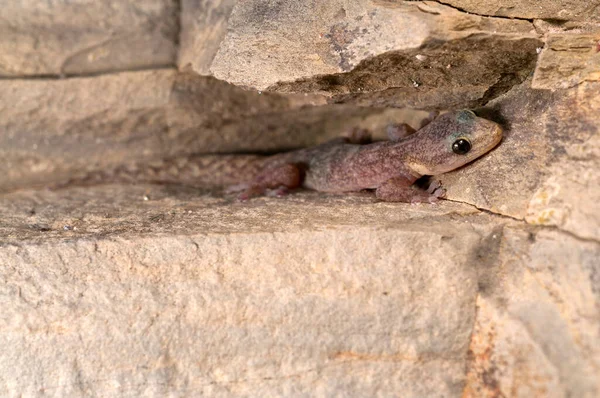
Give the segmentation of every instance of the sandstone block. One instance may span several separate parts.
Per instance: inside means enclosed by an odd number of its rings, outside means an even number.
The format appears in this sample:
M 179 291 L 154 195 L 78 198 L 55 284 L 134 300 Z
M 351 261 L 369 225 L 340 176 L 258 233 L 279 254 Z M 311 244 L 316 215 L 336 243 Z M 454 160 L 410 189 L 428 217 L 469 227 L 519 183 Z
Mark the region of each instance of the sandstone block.
M 475 313 L 476 269 L 465 264 L 479 242 L 479 235 L 472 227 L 459 221 L 451 232 L 442 225 L 454 213 L 473 214 L 473 210 L 450 204 L 446 207 L 421 207 L 409 213 L 410 205 L 375 204 L 370 196 L 332 197 L 310 194 L 282 200 L 267 199 L 224 206 L 221 199 L 151 187 L 108 186 L 91 189 L 72 189 L 56 193 L 24 192 L 2 197 L 5 242 L 0 249 L 0 300 L 4 305 L 0 320 L 0 394 L 5 395 L 83 395 L 101 392 L 113 395 L 277 395 L 357 393 L 363 395 L 404 391 L 408 397 L 440 393 L 457 397 L 463 388 L 466 353 Z
M 8 1 L 3 4 L 0 19 L 0 76 L 55 76 L 88 74 L 170 66 L 175 65 L 179 28 L 177 2 L 172 0 L 150 0 L 135 2 L 126 2 L 118 0 L 86 1 L 52 0 L 29 0 L 25 1 Z

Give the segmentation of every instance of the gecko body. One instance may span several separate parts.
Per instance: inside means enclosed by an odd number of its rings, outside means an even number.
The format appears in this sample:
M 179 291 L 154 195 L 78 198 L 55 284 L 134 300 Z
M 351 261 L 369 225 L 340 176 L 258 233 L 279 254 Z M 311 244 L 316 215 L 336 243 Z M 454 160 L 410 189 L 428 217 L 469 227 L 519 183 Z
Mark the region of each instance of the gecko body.
M 417 179 L 424 175 L 438 175 L 458 168 L 487 153 L 501 141 L 502 129 L 497 123 L 476 116 L 472 111 L 463 110 L 443 114 L 415 133 L 398 140 L 360 144 L 353 141 L 364 141 L 366 137 L 336 139 L 315 147 L 271 156 L 265 160 L 261 172 L 254 180 L 236 187 L 243 191 L 239 198 L 244 199 L 263 193 L 268 189 L 283 187 L 290 189 L 301 186 L 323 192 L 347 192 L 374 189 L 378 198 L 387 201 L 416 202 L 437 200 L 445 192 L 436 184 L 427 191 L 419 190 L 412 186 Z

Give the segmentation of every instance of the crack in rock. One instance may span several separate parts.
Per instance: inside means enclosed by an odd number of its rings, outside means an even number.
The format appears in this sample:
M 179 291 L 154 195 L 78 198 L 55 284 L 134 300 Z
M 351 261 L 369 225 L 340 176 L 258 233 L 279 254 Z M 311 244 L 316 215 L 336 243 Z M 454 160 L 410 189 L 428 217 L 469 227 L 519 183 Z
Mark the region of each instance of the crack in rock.
M 530 223 L 526 219 L 513 216 L 496 212 L 489 209 L 483 208 L 471 203 L 458 200 L 448 199 L 443 199 L 450 202 L 452 202 L 467 205 L 476 209 L 483 213 L 521 223 L 525 225 L 534 227 L 540 229 L 550 230 L 554 230 L 558 232 L 563 233 L 573 238 L 582 242 L 587 242 L 591 243 L 600 244 L 600 240 L 594 238 L 584 237 L 577 234 L 571 231 L 565 230 L 557 226 L 545 225 L 538 225 Z

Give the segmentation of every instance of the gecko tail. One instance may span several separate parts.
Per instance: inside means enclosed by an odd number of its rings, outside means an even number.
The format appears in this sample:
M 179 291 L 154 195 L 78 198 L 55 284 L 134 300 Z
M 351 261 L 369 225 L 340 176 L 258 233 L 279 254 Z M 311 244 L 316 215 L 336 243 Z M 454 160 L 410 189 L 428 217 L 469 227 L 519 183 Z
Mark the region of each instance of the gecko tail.
M 121 165 L 111 169 L 95 170 L 74 175 L 66 181 L 56 185 L 51 188 L 64 188 L 70 186 L 83 186 L 124 183 L 129 184 L 143 183 L 160 184 L 175 184 L 201 188 L 214 189 L 243 184 L 255 179 L 262 171 L 265 157 L 257 155 L 203 155 L 185 156 L 146 162 L 138 162 Z

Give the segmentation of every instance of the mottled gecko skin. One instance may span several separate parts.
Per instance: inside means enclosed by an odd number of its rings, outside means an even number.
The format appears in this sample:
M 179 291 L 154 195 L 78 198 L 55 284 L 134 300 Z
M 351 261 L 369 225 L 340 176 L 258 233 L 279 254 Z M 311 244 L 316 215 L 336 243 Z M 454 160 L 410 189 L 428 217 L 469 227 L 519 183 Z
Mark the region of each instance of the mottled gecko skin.
M 497 145 L 502 139 L 502 129 L 498 124 L 476 116 L 472 111 L 462 110 L 444 114 L 415 133 L 397 141 L 377 142 L 365 145 L 353 144 L 350 139 L 340 138 L 312 148 L 275 155 L 264 160 L 262 172 L 254 180 L 236 187 L 244 190 L 239 199 L 245 199 L 263 193 L 268 189 L 283 187 L 291 189 L 300 186 L 318 191 L 339 193 L 375 189 L 377 198 L 386 201 L 415 202 L 429 201 L 433 202 L 445 193 L 438 185 L 431 186 L 429 191 L 418 190 L 411 186 L 422 175 L 438 175 L 458 168 L 485 154 Z

